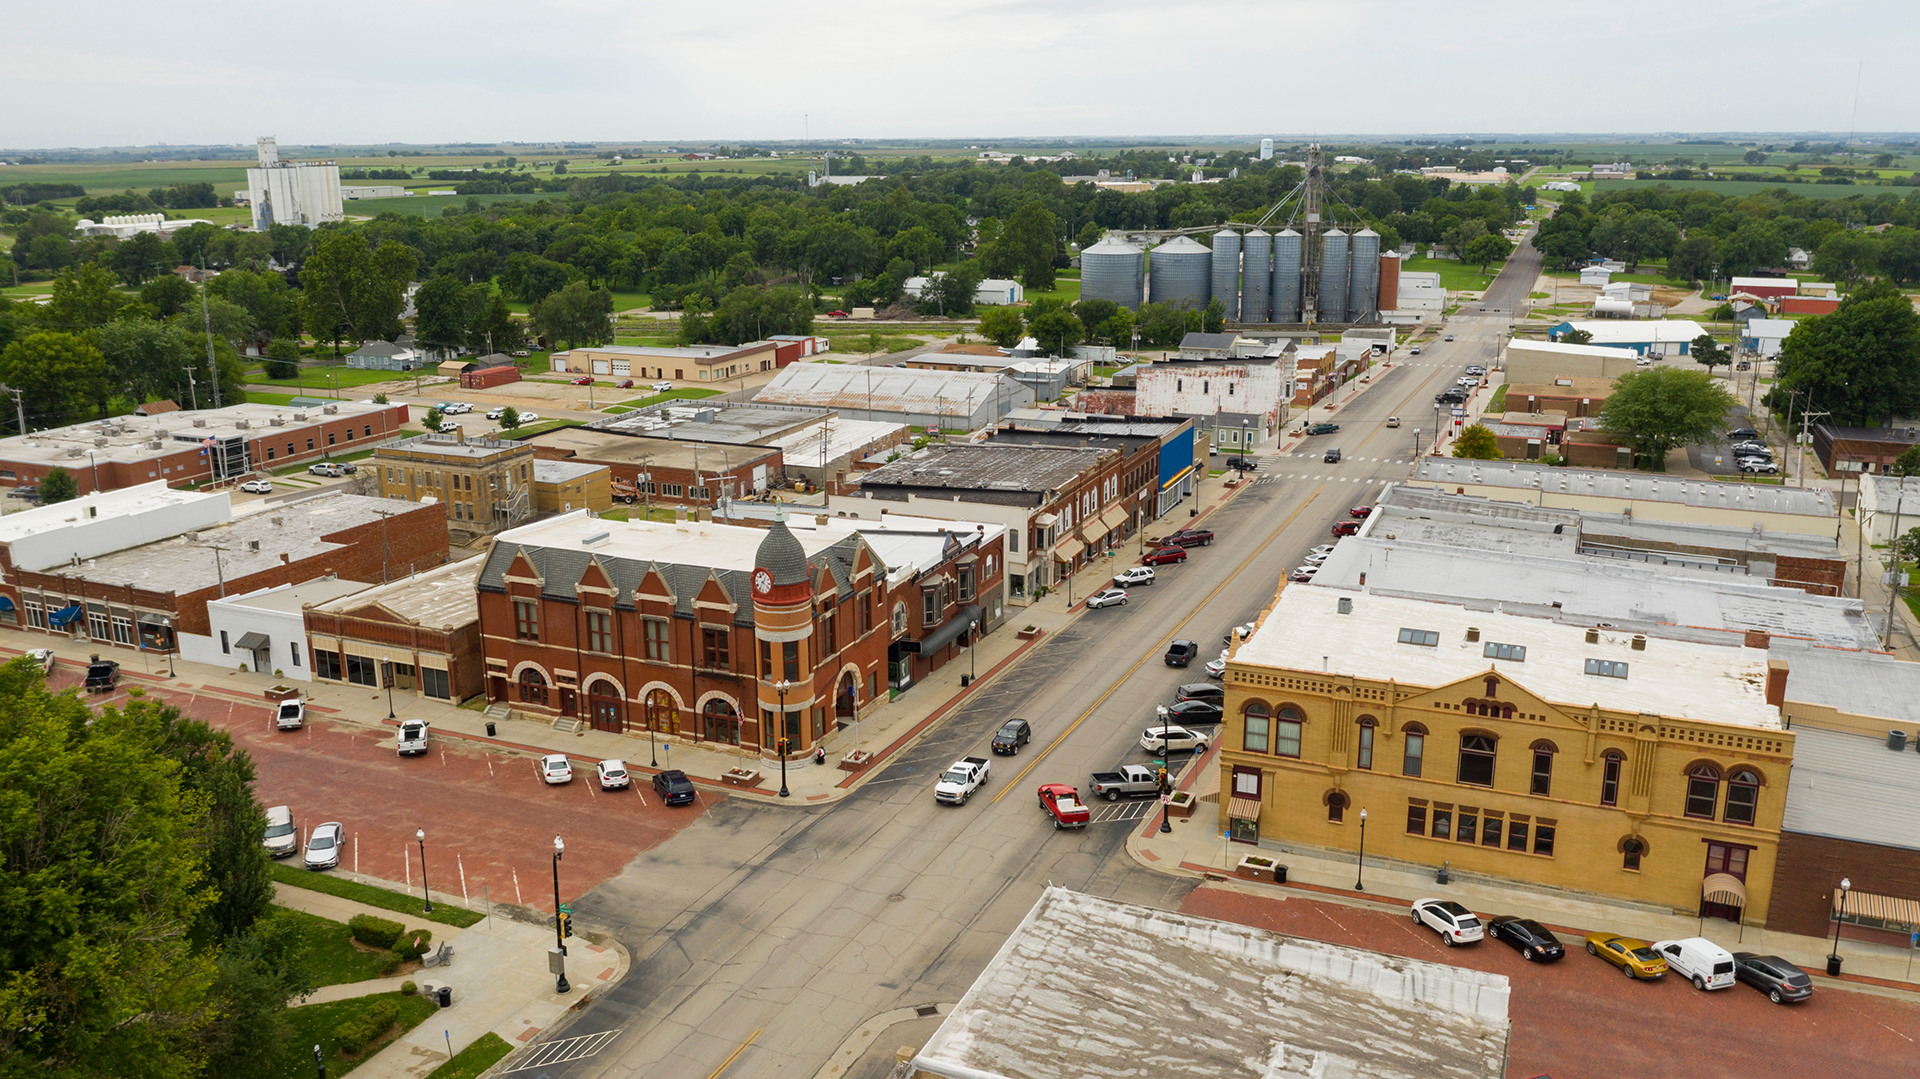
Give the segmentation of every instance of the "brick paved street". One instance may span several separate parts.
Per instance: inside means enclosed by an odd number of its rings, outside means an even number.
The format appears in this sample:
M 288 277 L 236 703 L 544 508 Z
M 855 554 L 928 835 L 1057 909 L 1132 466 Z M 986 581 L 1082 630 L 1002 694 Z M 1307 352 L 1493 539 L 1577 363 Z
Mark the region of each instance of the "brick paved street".
M 1705 994 L 1673 976 L 1651 983 L 1631 981 L 1603 961 L 1586 955 L 1577 936 L 1560 934 L 1571 952 L 1562 962 L 1540 966 L 1527 963 L 1508 945 L 1491 940 L 1450 950 L 1407 915 L 1299 898 L 1270 898 L 1207 885 L 1192 892 L 1181 908 L 1187 912 L 1299 936 L 1507 975 L 1513 986 L 1509 1079 L 1526 1079 L 1546 1073 L 1557 1079 L 1763 1079 L 1792 1076 L 1807 1079 L 1920 1075 L 1920 1003 L 1820 986 L 1811 1001 L 1779 1007 L 1745 984 Z

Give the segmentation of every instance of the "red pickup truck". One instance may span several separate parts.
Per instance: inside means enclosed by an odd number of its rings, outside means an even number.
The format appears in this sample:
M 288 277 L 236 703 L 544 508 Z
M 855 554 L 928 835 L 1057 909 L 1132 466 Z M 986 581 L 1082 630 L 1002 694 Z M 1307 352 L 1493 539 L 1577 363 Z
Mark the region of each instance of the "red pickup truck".
M 1086 827 L 1090 820 L 1090 812 L 1087 806 L 1080 800 L 1076 789 L 1066 784 L 1042 784 L 1038 789 L 1038 796 L 1041 807 L 1051 819 L 1056 829 L 1079 828 Z

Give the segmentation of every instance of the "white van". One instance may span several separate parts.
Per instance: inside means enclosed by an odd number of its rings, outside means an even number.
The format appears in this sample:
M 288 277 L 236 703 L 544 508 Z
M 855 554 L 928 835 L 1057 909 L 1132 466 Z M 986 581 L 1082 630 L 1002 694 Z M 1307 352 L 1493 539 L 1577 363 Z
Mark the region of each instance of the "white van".
M 1677 940 L 1655 942 L 1653 948 L 1667 963 L 1670 969 L 1691 981 L 1695 988 L 1703 991 L 1729 987 L 1735 984 L 1735 961 L 1731 953 L 1704 938 L 1696 937 Z
M 271 858 L 277 859 L 290 856 L 298 852 L 300 844 L 296 823 L 289 806 L 276 806 L 265 810 L 267 826 L 262 841 Z

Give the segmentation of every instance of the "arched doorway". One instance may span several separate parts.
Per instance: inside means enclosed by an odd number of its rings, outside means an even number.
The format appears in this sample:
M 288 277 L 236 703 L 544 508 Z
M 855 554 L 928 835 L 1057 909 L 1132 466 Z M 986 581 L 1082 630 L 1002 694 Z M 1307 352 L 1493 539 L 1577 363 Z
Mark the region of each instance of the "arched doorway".
M 620 733 L 624 731 L 624 703 L 619 691 L 612 681 L 604 678 L 593 681 L 588 688 L 588 714 L 592 727 L 596 730 Z
M 737 710 L 724 698 L 712 697 L 702 707 L 702 727 L 705 740 L 739 746 L 741 741 L 741 722 Z
M 517 680 L 520 703 L 536 704 L 544 707 L 548 705 L 548 685 L 543 673 L 529 666 L 521 671 Z
M 670 693 L 663 689 L 656 689 L 649 692 L 645 700 L 646 720 L 648 728 L 660 733 L 677 734 L 677 722 L 678 710 Z
M 839 687 L 835 695 L 835 713 L 837 726 L 843 727 L 855 720 L 857 705 L 857 691 L 853 672 L 842 673 Z

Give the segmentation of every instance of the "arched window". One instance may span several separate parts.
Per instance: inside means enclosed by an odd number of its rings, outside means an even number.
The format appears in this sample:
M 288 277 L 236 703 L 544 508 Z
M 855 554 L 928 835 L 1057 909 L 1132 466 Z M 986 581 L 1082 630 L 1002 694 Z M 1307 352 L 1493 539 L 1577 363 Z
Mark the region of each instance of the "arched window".
M 537 670 L 530 667 L 522 670 L 517 679 L 521 702 L 545 706 L 548 702 L 548 687 L 545 677 Z
M 1348 802 L 1347 796 L 1340 792 L 1336 791 L 1329 793 L 1326 799 L 1327 811 L 1327 821 L 1335 823 L 1342 822 Z
M 1553 758 L 1558 749 L 1551 741 L 1541 740 L 1532 743 L 1532 767 L 1530 785 L 1530 793 L 1535 796 L 1550 797 L 1551 790 Z
M 1244 727 L 1243 747 L 1246 752 L 1269 753 L 1270 721 L 1270 709 L 1264 702 L 1250 701 L 1243 707 Z
M 1599 802 L 1603 806 L 1617 806 L 1620 780 L 1622 767 L 1625 758 L 1623 752 L 1616 750 L 1607 750 L 1603 755 L 1603 776 Z
M 1463 733 L 1461 737 L 1457 775 L 1458 783 L 1492 787 L 1494 779 L 1497 741 L 1492 735 L 1481 733 Z
M 1684 815 L 1691 818 L 1711 820 L 1715 818 L 1721 777 L 1719 769 L 1710 764 L 1702 763 L 1694 766 L 1689 770 Z
M 1641 867 L 1641 860 L 1645 850 L 1644 844 L 1638 837 L 1628 837 L 1622 841 L 1620 847 L 1623 857 L 1622 869 L 1630 871 L 1639 871 Z
M 1724 815 L 1725 822 L 1752 825 L 1756 822 L 1758 793 L 1760 784 L 1759 777 L 1752 771 L 1743 768 L 1734 770 L 1729 776 Z
M 1422 724 L 1410 723 L 1402 730 L 1405 741 L 1403 760 L 1403 775 L 1411 777 L 1418 777 L 1422 775 L 1425 740 L 1428 732 Z
M 589 719 L 594 729 L 618 733 L 624 731 L 624 709 L 619 690 L 610 680 L 602 678 L 594 680 L 588 688 Z
M 1360 719 L 1359 724 L 1356 763 L 1357 767 L 1363 770 L 1371 770 L 1373 765 L 1374 745 L 1377 721 L 1371 716 Z
M 741 739 L 741 726 L 739 714 L 729 702 L 721 698 L 710 698 L 702 707 L 702 722 L 704 738 L 709 741 L 720 742 L 737 746 Z
M 1273 726 L 1273 751 L 1275 755 L 1298 758 L 1301 754 L 1302 731 L 1304 720 L 1303 714 L 1296 709 L 1289 706 L 1283 706 L 1278 710 Z
M 676 733 L 674 730 L 677 711 L 672 695 L 665 689 L 654 689 L 647 694 L 645 705 L 647 726 L 654 731 L 664 733 Z

